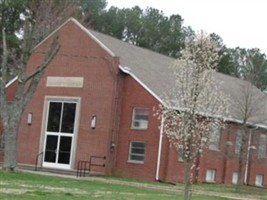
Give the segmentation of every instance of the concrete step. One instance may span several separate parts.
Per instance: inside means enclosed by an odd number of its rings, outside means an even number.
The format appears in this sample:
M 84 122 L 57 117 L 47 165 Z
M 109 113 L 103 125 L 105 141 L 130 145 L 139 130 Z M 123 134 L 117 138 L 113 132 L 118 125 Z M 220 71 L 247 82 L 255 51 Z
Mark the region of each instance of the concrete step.
M 25 165 L 19 164 L 19 170 L 26 171 L 33 171 L 40 172 L 56 174 L 63 175 L 73 176 L 77 176 L 77 170 L 71 170 L 59 169 L 53 168 L 41 167 L 37 167 L 37 171 L 34 165 Z M 80 172 L 79 177 L 99 176 L 104 176 L 104 174 L 92 171 L 89 174 L 89 171 L 85 171 L 81 173 Z
M 29 171 L 36 171 L 52 173 L 66 175 L 70 175 L 75 176 L 77 175 L 77 171 L 75 170 L 71 170 L 59 169 L 53 168 L 41 167 L 37 167 L 37 170 L 34 165 L 24 165 L 20 164 L 18 165 L 20 170 Z

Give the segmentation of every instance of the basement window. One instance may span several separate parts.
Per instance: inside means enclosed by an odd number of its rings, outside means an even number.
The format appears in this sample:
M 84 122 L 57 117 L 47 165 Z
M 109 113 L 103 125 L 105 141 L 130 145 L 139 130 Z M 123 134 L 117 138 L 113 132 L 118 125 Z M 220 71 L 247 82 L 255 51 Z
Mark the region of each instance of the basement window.
M 257 174 L 255 180 L 255 185 L 258 186 L 263 186 L 263 175 L 259 174 Z
M 232 177 L 232 184 L 237 184 L 238 180 L 238 172 L 233 172 Z
M 136 129 L 147 129 L 148 127 L 148 121 L 149 109 L 147 108 L 134 108 L 133 110 L 132 123 L 131 128 Z
M 209 182 L 215 182 L 215 180 L 216 170 L 214 169 L 207 169 L 206 174 L 206 181 Z
M 144 163 L 145 151 L 145 142 L 133 141 L 131 143 L 130 141 L 129 151 L 128 162 L 139 163 Z

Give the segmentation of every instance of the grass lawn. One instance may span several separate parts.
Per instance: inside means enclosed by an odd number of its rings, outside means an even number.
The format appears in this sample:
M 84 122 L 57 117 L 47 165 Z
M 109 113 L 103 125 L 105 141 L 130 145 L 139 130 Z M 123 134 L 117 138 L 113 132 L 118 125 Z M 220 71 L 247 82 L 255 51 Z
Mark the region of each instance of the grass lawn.
M 10 200 L 39 200 L 50 199 L 63 200 L 90 199 L 122 200 L 126 199 L 132 200 L 137 199 L 152 200 L 170 200 L 174 199 L 177 200 L 182 199 L 182 192 L 177 192 L 181 186 L 173 186 L 158 184 L 146 183 L 144 184 L 158 187 L 158 189 L 150 189 L 142 187 L 143 182 L 140 182 L 140 186 L 138 187 L 134 184 L 139 184 L 139 182 L 119 180 L 112 178 L 101 179 L 87 178 L 78 179 L 74 178 L 65 178 L 21 172 L 15 173 L 10 173 L 0 170 L 0 199 L 3 200 L 7 199 Z M 205 195 L 205 189 L 210 192 L 211 185 L 202 186 L 196 187 L 204 187 L 202 193 L 196 192 L 192 199 L 197 200 L 216 200 L 231 199 L 229 198 L 223 198 L 210 195 L 208 196 Z M 223 192 L 220 186 L 215 186 L 213 191 Z M 166 188 L 172 188 L 174 191 L 167 191 Z M 202 190 L 202 188 L 197 188 L 197 191 Z M 267 192 L 266 192 L 262 194 L 267 196 Z M 229 193 L 231 193 L 229 188 Z

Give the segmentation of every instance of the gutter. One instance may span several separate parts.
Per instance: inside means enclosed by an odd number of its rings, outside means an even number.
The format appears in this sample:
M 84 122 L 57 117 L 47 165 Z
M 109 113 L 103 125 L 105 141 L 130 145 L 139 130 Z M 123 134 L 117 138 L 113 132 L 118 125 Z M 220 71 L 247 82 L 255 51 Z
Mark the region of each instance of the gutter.
M 157 161 L 156 172 L 156 178 L 155 178 L 158 182 L 159 180 L 160 164 L 161 158 L 162 145 L 163 133 L 164 117 L 163 115 L 162 115 L 160 127 L 160 134 L 159 138 L 158 153 Z

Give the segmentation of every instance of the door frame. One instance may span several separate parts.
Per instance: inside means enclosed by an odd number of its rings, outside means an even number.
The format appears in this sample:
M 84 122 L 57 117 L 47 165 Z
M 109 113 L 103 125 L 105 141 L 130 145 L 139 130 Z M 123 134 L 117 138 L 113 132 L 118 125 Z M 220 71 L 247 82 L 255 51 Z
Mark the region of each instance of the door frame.
M 59 96 L 45 96 L 44 101 L 43 113 L 42 122 L 42 128 L 41 135 L 40 139 L 39 152 L 43 152 L 41 163 L 43 167 L 51 168 L 64 169 L 74 169 L 74 163 L 76 155 L 77 142 L 80 119 L 80 117 L 81 97 L 77 97 Z M 45 152 L 45 148 L 47 135 L 51 135 L 66 136 L 71 136 L 68 134 L 60 133 L 55 134 L 51 133 L 47 134 L 46 131 L 48 121 L 49 107 L 49 102 L 72 102 L 76 103 L 76 110 L 74 127 L 74 131 L 72 136 L 72 142 L 70 158 L 70 162 L 69 164 L 65 164 L 49 163 L 44 161 Z

